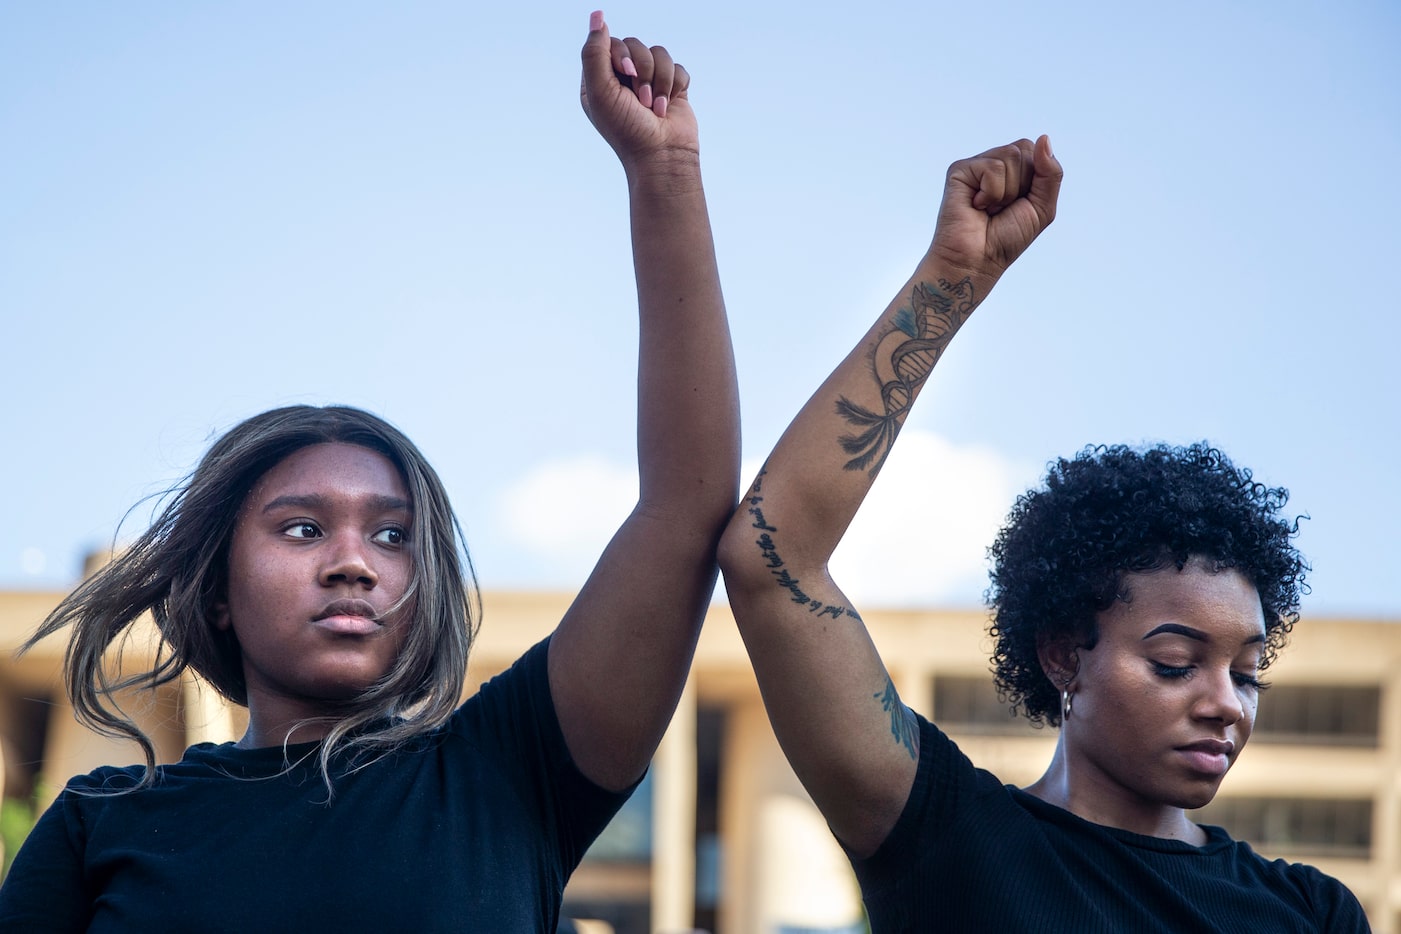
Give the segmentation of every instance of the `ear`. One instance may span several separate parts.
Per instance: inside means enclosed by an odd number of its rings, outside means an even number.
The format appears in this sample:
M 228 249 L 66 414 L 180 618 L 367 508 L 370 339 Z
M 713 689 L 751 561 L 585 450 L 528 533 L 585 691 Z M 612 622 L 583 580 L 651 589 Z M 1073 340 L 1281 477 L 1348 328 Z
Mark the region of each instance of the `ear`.
M 1077 676 L 1079 667 L 1078 644 L 1066 637 L 1038 639 L 1038 659 L 1044 674 L 1058 692 L 1067 688 Z
M 211 617 L 215 628 L 220 631 L 229 631 L 231 628 L 231 623 L 228 604 L 223 602 L 213 604 L 211 608 Z

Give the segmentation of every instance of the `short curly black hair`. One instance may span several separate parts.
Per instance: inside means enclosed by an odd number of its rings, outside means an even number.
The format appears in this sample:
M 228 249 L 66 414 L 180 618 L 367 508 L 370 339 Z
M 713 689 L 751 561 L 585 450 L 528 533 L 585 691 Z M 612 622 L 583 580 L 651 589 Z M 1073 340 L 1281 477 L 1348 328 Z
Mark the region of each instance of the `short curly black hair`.
M 1183 565 L 1195 556 L 1241 572 L 1259 591 L 1267 633 L 1262 669 L 1274 660 L 1296 621 L 1309 567 L 1293 543 L 1300 523 L 1281 514 L 1289 491 L 1255 482 L 1249 469 L 1237 468 L 1223 452 L 1203 442 L 1186 446 L 1092 446 L 1051 464 L 1043 486 L 1019 496 L 989 554 L 994 566 L 986 599 L 994 614 L 988 632 L 995 642 L 991 663 L 1000 696 L 1034 723 L 1060 723 L 1059 693 L 1043 673 L 1038 656 L 1038 642 L 1067 637 L 1089 648 L 1097 642 L 1096 617 L 1119 597 L 1123 573 Z

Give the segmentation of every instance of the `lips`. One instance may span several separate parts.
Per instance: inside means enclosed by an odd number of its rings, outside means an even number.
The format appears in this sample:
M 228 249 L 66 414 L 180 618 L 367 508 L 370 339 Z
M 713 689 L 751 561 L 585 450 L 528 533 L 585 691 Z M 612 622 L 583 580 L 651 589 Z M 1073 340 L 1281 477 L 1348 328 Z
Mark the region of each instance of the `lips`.
M 1233 742 L 1207 739 L 1176 748 L 1184 758 L 1189 768 L 1203 775 L 1214 777 L 1221 777 L 1230 769 L 1231 755 L 1235 748 Z
M 1201 752 L 1214 755 L 1224 755 L 1229 756 L 1234 750 L 1234 745 L 1231 741 L 1215 740 L 1207 739 L 1177 748 L 1183 751 L 1194 752 Z
M 355 599 L 340 599 L 329 604 L 315 617 L 314 621 L 324 620 L 331 617 L 340 616 L 360 617 L 373 620 L 377 617 L 377 609 L 367 601 Z
M 383 627 L 378 618 L 378 612 L 374 606 L 367 601 L 354 599 L 340 599 L 329 604 L 311 621 L 319 628 L 338 635 L 367 635 L 380 631 Z

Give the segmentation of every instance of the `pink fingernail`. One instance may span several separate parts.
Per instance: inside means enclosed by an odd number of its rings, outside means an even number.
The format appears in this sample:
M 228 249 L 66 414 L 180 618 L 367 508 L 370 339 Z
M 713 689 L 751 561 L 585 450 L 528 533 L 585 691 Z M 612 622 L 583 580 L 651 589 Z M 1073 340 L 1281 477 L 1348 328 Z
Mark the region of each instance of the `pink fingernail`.
M 637 90 L 637 95 L 640 102 L 644 107 L 651 108 L 653 102 L 652 95 L 652 89 L 649 83 L 643 83 Z
M 625 57 L 622 61 L 622 70 L 625 75 L 632 77 L 636 77 L 637 73 L 635 65 L 630 57 Z
M 602 28 L 604 20 L 602 10 L 590 13 L 589 28 L 591 32 L 597 32 Z
M 653 105 L 653 110 L 658 117 L 665 117 L 668 104 L 668 98 L 664 95 L 660 95 L 655 98 Z

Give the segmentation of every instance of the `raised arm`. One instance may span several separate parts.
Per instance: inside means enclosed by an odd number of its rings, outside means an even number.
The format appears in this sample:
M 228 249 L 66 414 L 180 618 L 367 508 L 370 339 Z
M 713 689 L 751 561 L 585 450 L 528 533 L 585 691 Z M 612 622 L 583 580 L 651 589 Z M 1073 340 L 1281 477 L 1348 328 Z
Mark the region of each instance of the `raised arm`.
M 570 752 L 583 772 L 604 787 L 619 789 L 637 780 L 651 759 L 682 689 L 716 577 L 715 547 L 738 495 L 739 448 L 738 403 L 732 352 L 700 174 L 697 124 L 687 96 L 689 76 L 661 46 L 648 47 L 635 39 L 611 39 L 601 13 L 594 13 L 583 53 L 582 104 L 592 123 L 620 157 L 627 178 L 640 319 L 638 415 L 639 501 L 610 543 L 552 639 L 548 667 L 553 698 Z
M 859 343 L 813 395 L 787 429 L 731 521 L 722 539 L 720 559 L 731 604 L 753 663 L 775 732 L 791 764 L 838 837 L 858 856 L 871 854 L 887 836 L 904 806 L 915 775 L 919 742 L 913 715 L 902 702 L 857 612 L 828 574 L 828 561 L 884 462 L 917 395 L 953 337 L 1011 263 L 1053 219 L 1062 172 L 1045 136 L 1034 144 L 1025 139 L 956 163 L 949 170 L 933 243 L 908 282 Z

